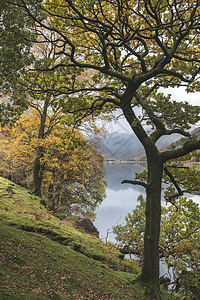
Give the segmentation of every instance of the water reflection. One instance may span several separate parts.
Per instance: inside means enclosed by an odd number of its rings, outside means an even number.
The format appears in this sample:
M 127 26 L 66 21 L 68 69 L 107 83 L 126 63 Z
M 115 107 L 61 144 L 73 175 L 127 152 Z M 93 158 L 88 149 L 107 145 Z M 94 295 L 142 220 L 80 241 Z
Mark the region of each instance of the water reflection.
M 107 198 L 103 202 L 97 210 L 97 218 L 94 223 L 100 233 L 100 237 L 104 240 L 107 234 L 107 230 L 112 228 L 112 225 L 123 224 L 126 215 L 132 211 L 138 203 L 136 198 L 141 194 L 145 195 L 145 189 L 140 186 L 136 186 L 128 184 L 121 184 L 122 181 L 126 179 L 133 179 L 136 172 L 139 173 L 145 169 L 145 165 L 127 164 L 109 164 L 105 166 L 104 174 L 105 172 L 105 178 L 107 181 L 107 186 L 106 190 L 107 194 Z M 187 194 L 186 196 L 196 202 L 200 204 L 200 195 L 191 195 Z M 114 235 L 109 234 L 109 241 L 115 242 Z M 165 205 L 164 201 L 161 205 Z
M 97 218 L 95 222 L 95 226 L 97 227 L 100 232 L 100 237 L 104 240 L 107 234 L 107 230 L 112 228 L 112 226 L 118 223 L 122 224 L 126 215 L 133 210 L 138 203 L 137 198 L 140 194 L 144 194 L 145 192 L 144 188 L 140 186 L 135 186 L 128 184 L 121 184 L 122 181 L 126 179 L 133 179 L 136 172 L 139 173 L 145 169 L 145 165 L 127 164 L 110 164 L 105 166 L 105 178 L 107 181 L 107 186 L 106 190 L 107 194 L 107 197 L 98 209 L 97 212 Z M 109 241 L 115 241 L 113 235 L 109 233 Z
M 121 190 L 127 190 L 130 185 L 126 184 L 121 185 L 121 182 L 125 179 L 134 179 L 135 173 L 139 173 L 146 169 L 145 165 L 131 164 L 107 164 L 104 169 L 105 179 L 106 179 L 108 184 L 108 188 L 116 191 Z M 141 188 L 142 187 L 136 186 L 132 188 L 135 190 L 141 190 Z
M 107 181 L 107 197 L 97 211 L 97 218 L 95 222 L 95 225 L 100 232 L 100 236 L 104 241 L 107 236 L 107 230 L 112 229 L 112 225 L 123 224 L 127 213 L 131 213 L 134 208 L 138 204 L 137 197 L 141 194 L 145 195 L 145 189 L 140 186 L 136 186 L 128 184 L 121 184 L 122 181 L 126 179 L 133 179 L 136 172 L 138 173 L 142 172 L 146 167 L 142 165 L 130 164 L 111 164 L 105 166 L 105 178 Z M 160 261 L 160 276 L 172 276 L 172 271 L 167 269 L 167 267 L 164 261 Z M 200 196 L 187 194 L 186 196 L 196 202 L 200 204 Z M 108 241 L 115 242 L 114 234 L 109 233 L 108 237 Z M 163 201 L 162 205 L 165 205 L 165 202 Z

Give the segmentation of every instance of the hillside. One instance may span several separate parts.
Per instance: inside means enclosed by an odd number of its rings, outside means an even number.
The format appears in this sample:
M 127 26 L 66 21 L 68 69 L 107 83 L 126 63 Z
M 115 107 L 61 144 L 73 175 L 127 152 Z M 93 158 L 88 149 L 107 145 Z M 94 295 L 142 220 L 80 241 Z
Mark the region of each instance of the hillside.
M 141 144 L 135 135 L 133 134 L 130 135 L 126 133 L 122 133 L 114 132 L 113 133 L 107 134 L 103 142 L 101 150 L 102 154 L 104 155 L 106 159 L 123 160 L 129 160 L 136 156 L 138 156 L 138 154 L 143 148 Z
M 135 135 L 136 134 L 131 134 L 114 132 L 113 133 L 107 134 L 106 138 L 104 139 L 101 147 L 101 151 L 107 160 L 130 160 L 136 157 L 139 157 L 144 155 L 144 150 L 142 145 Z M 169 145 L 177 140 L 179 136 L 178 134 L 174 134 L 173 136 L 164 137 L 159 140 L 158 145 L 159 148 Z
M 130 160 L 137 157 L 141 157 L 144 156 L 144 150 L 142 145 L 137 138 L 135 134 L 130 134 L 117 132 L 113 132 L 106 135 L 105 139 L 104 139 L 101 147 L 101 151 L 107 160 Z M 172 134 L 174 135 L 165 136 L 161 137 L 157 143 L 158 148 L 162 150 L 165 150 L 173 143 L 177 145 L 179 144 L 179 140 L 181 136 L 178 134 Z M 191 131 L 191 135 L 196 135 L 198 138 L 200 135 L 200 127 L 198 127 Z
M 41 199 L 31 194 L 26 190 L 7 180 L 0 177 L 0 223 L 1 247 L 0 264 L 1 282 L 0 299 L 117 299 L 152 299 L 147 296 L 148 292 L 148 288 L 133 280 L 137 274 L 138 268 L 128 261 L 122 259 L 121 255 L 112 245 L 106 246 L 99 238 L 75 229 L 68 220 L 61 221 L 52 215 L 43 205 Z M 164 299 L 173 299 L 164 290 Z

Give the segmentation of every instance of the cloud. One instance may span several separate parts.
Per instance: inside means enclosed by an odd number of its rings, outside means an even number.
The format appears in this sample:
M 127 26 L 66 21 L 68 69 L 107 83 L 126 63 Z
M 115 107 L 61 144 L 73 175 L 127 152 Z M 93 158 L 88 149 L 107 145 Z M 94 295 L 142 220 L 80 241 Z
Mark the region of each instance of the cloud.
M 195 105 L 199 106 L 200 104 L 200 92 L 188 93 L 186 92 L 184 87 L 181 87 L 177 88 L 169 88 L 165 89 L 163 88 L 159 89 L 165 94 L 170 94 L 172 95 L 172 99 L 178 101 L 185 101 L 191 104 L 191 105 Z

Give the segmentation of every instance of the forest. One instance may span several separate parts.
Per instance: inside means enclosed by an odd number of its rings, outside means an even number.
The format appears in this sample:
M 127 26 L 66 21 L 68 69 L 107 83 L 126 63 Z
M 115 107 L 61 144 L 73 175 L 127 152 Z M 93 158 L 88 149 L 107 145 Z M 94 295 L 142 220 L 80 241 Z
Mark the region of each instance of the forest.
M 106 198 L 106 182 L 104 178 L 104 168 L 105 160 L 100 150 L 101 141 L 107 134 L 103 124 L 113 120 L 117 111 L 125 119 L 131 131 L 143 146 L 147 164 L 146 170 L 130 179 L 124 178 L 122 184 L 140 185 L 145 191 L 145 197 L 139 196 L 139 203 L 131 214 L 127 214 L 125 225 L 117 225 L 113 227 L 117 243 L 113 246 L 121 255 L 132 254 L 132 259 L 140 269 L 132 282 L 138 282 L 148 286 L 149 299 L 167 299 L 162 293 L 162 287 L 170 291 L 172 299 L 198 299 L 200 270 L 200 214 L 199 205 L 190 199 L 185 198 L 185 194 L 200 194 L 200 171 L 193 165 L 200 162 L 200 140 L 199 136 L 200 106 L 191 104 L 187 101 L 182 101 L 181 96 L 177 99 L 167 91 L 182 88 L 189 94 L 200 92 L 200 0 L 194 0 L 44 0 L 0 0 L 0 69 L 1 73 L 0 86 L 0 176 L 28 190 L 30 195 L 41 198 L 44 207 L 56 218 L 60 220 L 76 217 L 86 218 L 94 222 L 96 215 L 96 210 Z M 166 278 L 160 278 L 159 265 L 162 258 L 174 271 L 173 282 Z M 175 135 L 180 135 L 179 141 L 162 150 L 158 146 L 159 139 Z M 166 207 L 161 206 L 161 199 L 165 199 Z M 11 198 L 14 194 L 11 189 L 7 191 Z

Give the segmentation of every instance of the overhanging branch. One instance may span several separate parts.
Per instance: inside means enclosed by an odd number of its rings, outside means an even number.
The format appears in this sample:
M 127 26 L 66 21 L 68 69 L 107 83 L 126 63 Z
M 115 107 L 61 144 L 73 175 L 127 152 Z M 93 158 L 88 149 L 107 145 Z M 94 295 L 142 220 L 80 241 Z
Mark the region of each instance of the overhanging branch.
M 163 169 L 166 174 L 170 179 L 173 184 L 177 190 L 178 191 L 178 195 L 181 195 L 179 196 L 183 195 L 183 192 L 179 186 L 177 182 L 172 174 L 167 168 L 168 167 L 164 167 Z
M 124 180 L 120 183 L 122 184 L 127 183 L 135 185 L 139 185 L 142 186 L 147 189 L 147 184 L 145 182 L 133 180 Z
M 196 150 L 200 149 L 200 140 L 187 140 L 182 147 L 175 150 L 173 150 L 165 151 L 160 154 L 162 159 L 163 163 L 169 160 L 178 158 L 184 156 L 193 151 Z
M 178 184 L 172 173 L 166 168 L 168 167 L 164 167 L 163 169 L 167 176 L 168 176 L 175 187 L 177 190 L 179 192 L 173 195 L 169 196 L 167 202 L 170 202 L 175 205 L 177 209 L 177 206 L 173 203 L 171 201 L 171 200 L 180 196 L 183 196 L 184 193 L 189 191 L 185 190 L 182 190 Z
M 124 248 L 119 248 L 118 250 L 123 254 L 131 254 L 136 255 L 140 257 L 142 256 L 142 251 L 136 249 L 132 249 L 128 247 L 125 246 Z

